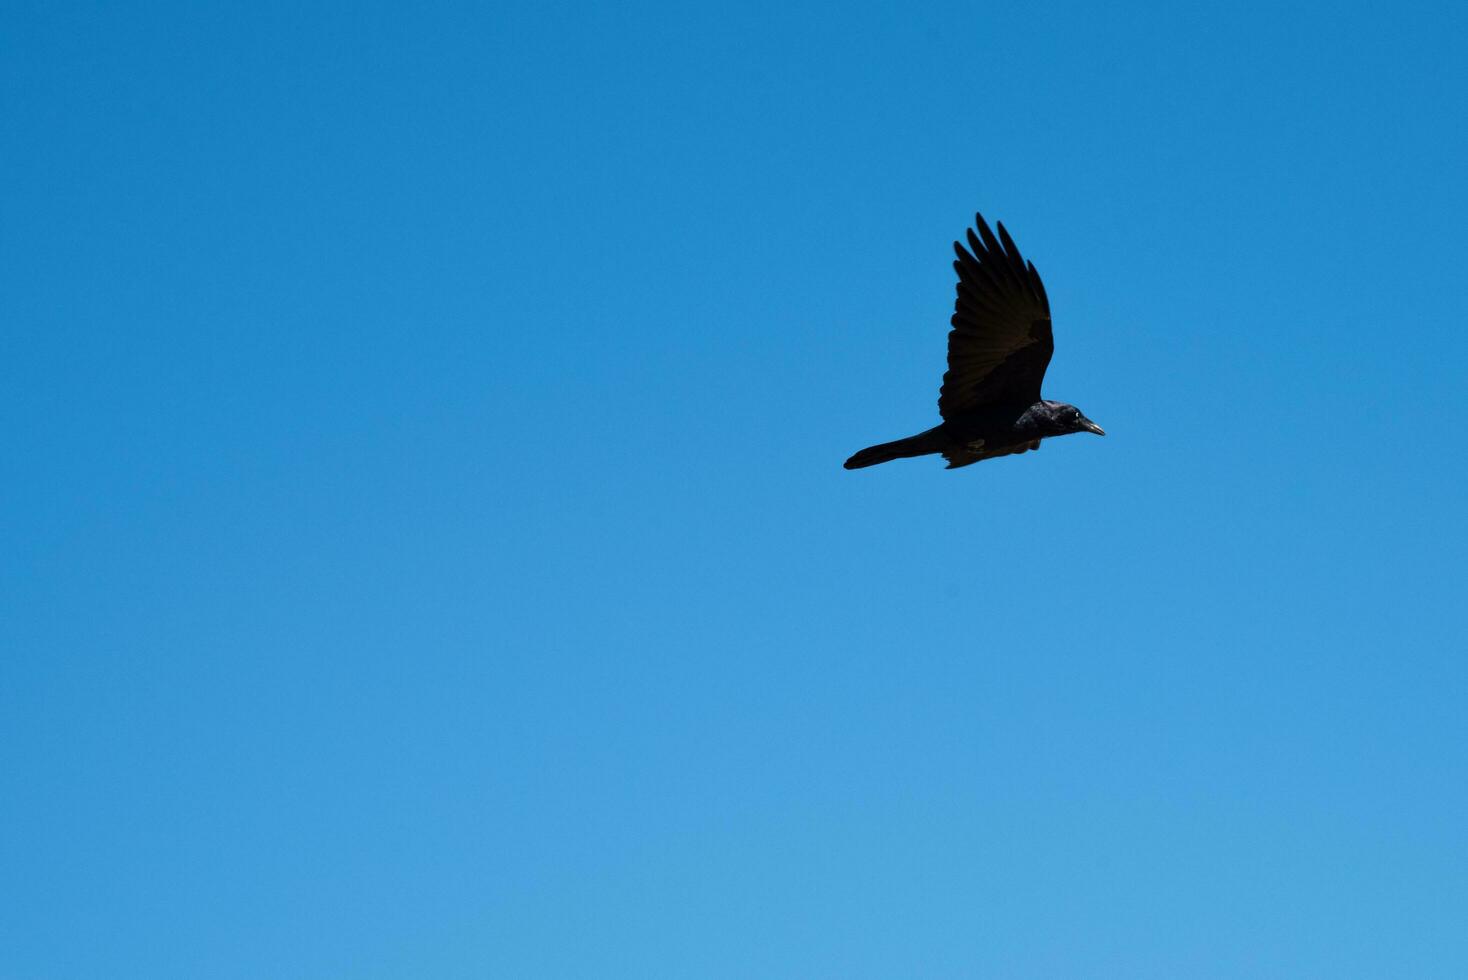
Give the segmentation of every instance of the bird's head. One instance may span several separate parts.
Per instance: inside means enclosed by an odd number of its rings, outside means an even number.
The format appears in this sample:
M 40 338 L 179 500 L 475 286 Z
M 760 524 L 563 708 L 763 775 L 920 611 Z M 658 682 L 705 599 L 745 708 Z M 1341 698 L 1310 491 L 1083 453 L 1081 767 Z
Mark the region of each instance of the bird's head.
M 1105 432 L 1102 428 L 1083 414 L 1079 409 L 1074 406 L 1062 403 L 1049 403 L 1051 408 L 1050 414 L 1052 424 L 1058 427 L 1060 434 L 1067 434 L 1079 432 L 1088 432 L 1103 436 Z

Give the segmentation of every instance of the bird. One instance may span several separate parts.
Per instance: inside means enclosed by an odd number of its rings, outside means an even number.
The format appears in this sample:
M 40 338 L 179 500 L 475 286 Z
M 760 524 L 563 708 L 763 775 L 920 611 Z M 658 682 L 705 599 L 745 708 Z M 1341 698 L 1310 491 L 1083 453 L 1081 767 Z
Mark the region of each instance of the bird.
M 1035 265 L 1024 259 L 1002 222 L 997 223 L 997 237 L 980 213 L 975 215 L 975 227 L 966 231 L 967 249 L 962 242 L 954 241 L 957 298 L 948 339 L 947 368 L 937 401 L 942 423 L 916 435 L 862 449 L 844 462 L 845 469 L 859 469 L 897 459 L 942 454 L 950 470 L 993 458 L 1037 450 L 1044 439 L 1083 431 L 1104 437 L 1105 431 L 1073 405 L 1041 398 L 1041 384 L 1054 350 L 1049 300 Z

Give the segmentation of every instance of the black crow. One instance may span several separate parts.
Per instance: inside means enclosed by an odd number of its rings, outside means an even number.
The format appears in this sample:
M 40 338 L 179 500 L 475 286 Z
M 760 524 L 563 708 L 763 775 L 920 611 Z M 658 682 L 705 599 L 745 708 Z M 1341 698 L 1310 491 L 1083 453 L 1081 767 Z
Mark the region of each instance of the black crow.
M 943 423 L 920 434 L 863 449 L 844 462 L 847 469 L 866 467 L 894 459 L 941 453 L 952 469 L 987 459 L 1038 449 L 1044 438 L 1084 431 L 1104 436 L 1104 430 L 1071 405 L 1041 399 L 1041 383 L 1054 349 L 1048 297 L 1034 264 L 1026 262 L 1001 222 L 997 239 L 980 214 L 976 216 L 977 230 L 967 230 L 968 249 L 956 241 L 957 300 L 948 340 L 948 364 L 938 402 Z

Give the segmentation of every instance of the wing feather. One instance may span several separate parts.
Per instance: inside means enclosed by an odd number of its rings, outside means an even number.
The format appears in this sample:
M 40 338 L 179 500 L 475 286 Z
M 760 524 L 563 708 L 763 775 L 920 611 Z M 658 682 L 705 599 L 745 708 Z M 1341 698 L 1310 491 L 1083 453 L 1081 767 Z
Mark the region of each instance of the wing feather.
M 1036 268 L 1026 260 L 1001 222 L 996 236 L 981 216 L 976 214 L 975 227 L 966 231 L 967 247 L 955 241 L 956 299 L 948 346 L 948 367 L 940 393 L 939 409 L 945 420 L 995 404 L 1029 405 L 1040 399 L 1040 385 L 1054 349 L 1048 298 Z

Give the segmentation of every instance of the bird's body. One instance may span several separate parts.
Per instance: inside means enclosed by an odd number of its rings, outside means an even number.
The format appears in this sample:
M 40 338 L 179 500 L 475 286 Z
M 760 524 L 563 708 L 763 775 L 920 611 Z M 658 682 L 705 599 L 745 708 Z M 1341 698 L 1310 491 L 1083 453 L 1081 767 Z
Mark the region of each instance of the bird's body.
M 1053 351 L 1049 304 L 1037 270 L 1023 259 L 1001 222 L 997 239 L 980 216 L 976 216 L 977 235 L 972 229 L 967 234 L 970 251 L 955 241 L 958 298 L 949 337 L 948 367 L 939 398 L 942 424 L 914 436 L 864 449 L 845 461 L 850 470 L 901 458 L 941 453 L 953 469 L 986 459 L 1036 450 L 1045 438 L 1083 431 L 1105 433 L 1073 406 L 1040 398 L 1040 384 Z

